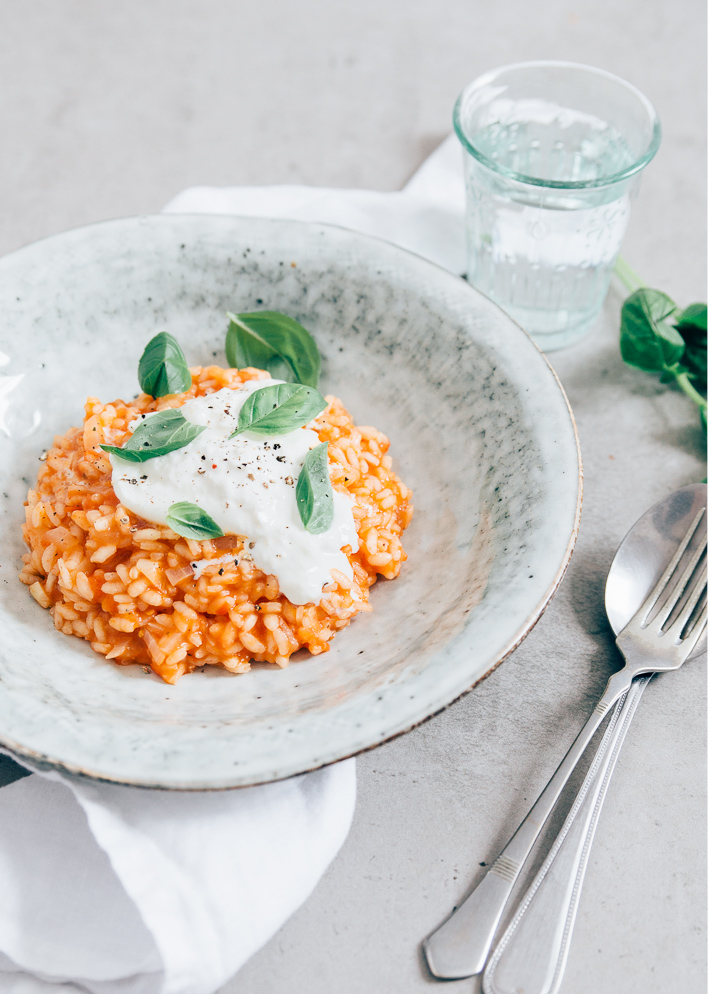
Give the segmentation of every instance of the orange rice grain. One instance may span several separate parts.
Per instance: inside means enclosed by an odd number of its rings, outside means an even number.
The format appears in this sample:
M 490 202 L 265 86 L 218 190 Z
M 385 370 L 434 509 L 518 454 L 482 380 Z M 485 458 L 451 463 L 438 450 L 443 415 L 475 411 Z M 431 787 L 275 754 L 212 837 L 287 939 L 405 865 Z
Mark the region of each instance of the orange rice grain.
M 369 611 L 368 594 L 378 575 L 394 579 L 406 557 L 400 538 L 412 517 L 411 490 L 393 473 L 388 438 L 372 426 L 357 427 L 337 397 L 327 397 L 328 407 L 312 424 L 322 442 L 327 440 L 332 486 L 351 497 L 360 548 L 343 547 L 354 571 L 353 583 L 336 570 L 319 604 L 293 605 L 279 592 L 277 577 L 262 573 L 250 559 L 244 537 L 232 535 L 202 542 L 181 538 L 166 526 L 142 520 L 119 503 L 111 485 L 111 465 L 100 444 L 122 445 L 130 435 L 128 424 L 143 413 L 178 407 L 188 399 L 269 375 L 255 369 L 235 370 L 215 366 L 193 368 L 190 391 L 156 399 L 143 394 L 129 403 L 119 399 L 108 405 L 89 397 L 84 424 L 56 437 L 40 468 L 36 486 L 28 492 L 23 536 L 28 547 L 20 577 L 37 603 L 51 612 L 58 631 L 88 640 L 93 649 L 118 664 L 148 666 L 169 684 L 198 667 L 217 664 L 232 673 L 246 672 L 254 661 L 286 667 L 292 654 L 302 647 L 317 655 L 327 651 L 335 632 L 346 626 L 359 611 Z M 205 566 L 196 579 L 190 561 L 222 558 L 232 553 L 238 565 Z

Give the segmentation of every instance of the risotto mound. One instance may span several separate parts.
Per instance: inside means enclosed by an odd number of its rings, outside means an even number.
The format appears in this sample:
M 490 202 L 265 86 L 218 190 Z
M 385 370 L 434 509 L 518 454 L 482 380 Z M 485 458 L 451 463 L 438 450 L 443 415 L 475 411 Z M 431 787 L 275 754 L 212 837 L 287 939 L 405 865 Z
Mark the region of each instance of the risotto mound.
M 336 570 L 319 603 L 294 606 L 279 590 L 277 578 L 257 570 L 241 536 L 232 535 L 201 541 L 183 538 L 168 527 L 143 520 L 120 504 L 111 485 L 111 464 L 100 444 L 122 445 L 130 435 L 129 424 L 142 414 L 181 406 L 187 400 L 269 375 L 260 369 L 191 368 L 192 388 L 185 393 L 156 398 L 143 394 L 129 404 L 119 399 L 108 405 L 89 397 L 84 425 L 56 438 L 43 460 L 36 487 L 28 492 L 24 538 L 29 548 L 20 577 L 38 603 L 51 611 L 57 630 L 86 639 L 94 650 L 119 664 L 143 664 L 171 684 L 197 667 L 216 664 L 236 674 L 248 671 L 252 660 L 286 666 L 292 653 L 305 646 L 313 655 L 329 650 L 329 640 L 360 611 L 369 611 L 368 592 L 378 575 L 394 579 L 406 558 L 400 537 L 412 517 L 411 492 L 393 472 L 387 437 L 372 427 L 356 426 L 338 398 L 327 397 L 328 408 L 311 423 L 321 442 L 327 442 L 332 487 L 351 496 L 360 548 L 343 547 L 353 569 L 354 582 Z M 234 553 L 234 561 L 224 562 L 225 555 Z

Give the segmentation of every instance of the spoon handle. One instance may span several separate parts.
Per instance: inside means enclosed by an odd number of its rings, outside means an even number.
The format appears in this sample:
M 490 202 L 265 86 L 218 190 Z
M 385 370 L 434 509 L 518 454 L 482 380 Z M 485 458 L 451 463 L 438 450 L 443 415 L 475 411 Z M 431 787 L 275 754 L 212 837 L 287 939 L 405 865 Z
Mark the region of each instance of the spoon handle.
M 468 898 L 443 925 L 428 937 L 424 944 L 424 950 L 429 967 L 433 975 L 442 979 L 459 979 L 480 973 L 483 969 L 502 915 L 518 876 L 543 826 L 553 809 L 571 774 L 595 733 L 613 705 L 628 691 L 632 681 L 632 669 L 627 666 L 612 674 L 602 697 L 547 785 L 513 836 Z
M 509 994 L 513 991 L 523 991 L 527 994 L 557 994 L 564 973 L 584 877 L 593 839 L 608 786 L 633 715 L 650 677 L 646 676 L 635 680 L 627 694 L 618 703 L 581 788 L 562 828 L 538 874 L 528 890 L 511 922 L 487 964 L 483 979 L 483 994 Z

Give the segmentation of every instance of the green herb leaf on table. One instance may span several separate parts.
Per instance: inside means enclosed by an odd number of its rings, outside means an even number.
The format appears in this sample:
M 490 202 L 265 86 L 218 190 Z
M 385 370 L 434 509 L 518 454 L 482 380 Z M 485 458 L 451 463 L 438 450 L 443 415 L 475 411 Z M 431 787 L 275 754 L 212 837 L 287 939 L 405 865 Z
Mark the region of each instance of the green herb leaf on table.
M 223 536 L 224 532 L 205 511 L 198 506 L 190 502 L 179 502 L 174 504 L 169 508 L 166 520 L 169 527 L 178 534 L 187 538 L 201 540 Z
M 253 392 L 240 409 L 237 428 L 230 438 L 245 430 L 258 435 L 281 435 L 302 427 L 323 411 L 327 407 L 327 403 L 320 393 L 310 387 L 294 383 L 286 383 L 268 386 Z
M 195 425 L 185 419 L 178 410 L 171 409 L 151 415 L 139 424 L 127 443 L 123 447 L 101 444 L 102 449 L 130 462 L 143 462 L 185 447 L 205 430 L 204 426 Z
M 313 534 L 320 534 L 328 530 L 333 522 L 334 514 L 333 493 L 329 475 L 327 455 L 328 443 L 324 442 L 309 451 L 297 481 L 296 496 L 300 516 L 306 530 Z
M 660 374 L 661 383 L 674 382 L 698 407 L 702 427 L 707 434 L 707 305 L 699 303 L 692 304 L 681 312 L 673 300 L 662 292 L 643 286 L 631 293 L 622 306 L 620 347 L 623 360 L 630 365 L 650 373 Z M 616 271 L 627 287 L 631 282 L 629 266 L 618 259 Z M 640 279 L 631 273 L 635 285 L 640 284 Z
M 624 361 L 647 372 L 666 373 L 676 366 L 683 354 L 685 347 L 684 339 L 668 320 L 676 316 L 677 310 L 675 303 L 665 293 L 645 288 L 636 291 L 624 302 L 621 314 L 621 351 Z
M 683 364 L 687 369 L 691 378 L 706 390 L 707 378 L 707 304 L 696 303 L 690 305 L 682 312 L 676 326 L 685 343 L 685 351 L 683 357 Z
M 314 339 L 304 327 L 287 315 L 272 311 L 262 311 L 227 315 L 230 320 L 226 343 L 227 360 L 232 368 L 243 368 L 247 366 L 268 370 L 273 377 L 298 382 L 311 387 L 317 387 L 320 374 L 321 359 Z
M 138 377 L 141 388 L 148 395 L 158 397 L 184 392 L 190 389 L 192 380 L 182 349 L 176 339 L 167 332 L 161 332 L 148 343 L 139 362 Z
M 702 303 L 695 303 L 688 306 L 681 314 L 677 325 L 675 326 L 682 332 L 686 326 L 707 333 L 707 305 Z

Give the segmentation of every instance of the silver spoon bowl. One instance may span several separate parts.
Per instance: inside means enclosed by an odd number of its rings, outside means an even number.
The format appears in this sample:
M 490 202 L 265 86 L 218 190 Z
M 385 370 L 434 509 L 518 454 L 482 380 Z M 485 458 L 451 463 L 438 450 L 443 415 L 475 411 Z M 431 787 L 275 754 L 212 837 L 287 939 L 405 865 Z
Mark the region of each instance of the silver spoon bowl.
M 699 483 L 679 489 L 650 508 L 632 527 L 619 546 L 609 571 L 605 591 L 605 606 L 610 625 L 617 636 L 622 632 L 658 583 L 692 523 L 707 504 L 707 484 Z M 699 528 L 686 554 L 691 555 L 701 540 L 702 534 Z M 702 648 L 702 639 L 690 657 L 698 656 Z

